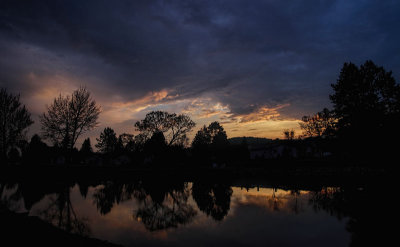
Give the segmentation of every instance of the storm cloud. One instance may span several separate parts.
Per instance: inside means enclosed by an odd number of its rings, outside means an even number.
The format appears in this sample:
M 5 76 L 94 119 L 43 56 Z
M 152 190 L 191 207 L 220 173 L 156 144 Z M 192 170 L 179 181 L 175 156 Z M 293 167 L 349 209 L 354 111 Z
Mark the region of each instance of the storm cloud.
M 399 45 L 400 4 L 396 1 L 272 1 L 238 1 L 233 0 L 221 1 L 17 1 L 3 1 L 0 5 L 0 86 L 19 94 L 34 114 L 39 114 L 57 93 L 69 92 L 80 85 L 86 85 L 105 110 L 103 122 L 123 116 L 119 121 L 110 121 L 123 125 L 132 118 L 131 125 L 138 116 L 134 113 L 155 106 L 170 110 L 183 111 L 199 106 L 199 101 L 211 113 L 221 112 L 219 120 L 244 122 L 265 121 L 272 119 L 285 121 L 298 119 L 330 106 L 329 95 L 343 63 L 349 61 L 359 64 L 369 59 L 393 72 L 397 80 L 400 72 Z

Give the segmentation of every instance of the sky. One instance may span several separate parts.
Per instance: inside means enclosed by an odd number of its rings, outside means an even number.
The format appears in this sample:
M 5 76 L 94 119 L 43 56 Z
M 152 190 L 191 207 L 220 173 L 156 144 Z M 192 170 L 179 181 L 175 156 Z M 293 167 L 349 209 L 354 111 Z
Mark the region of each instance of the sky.
M 99 0 L 71 1 L 37 1 L 1 0 L 0 5 L 0 87 L 5 87 L 9 92 L 20 95 L 22 103 L 27 106 L 35 122 L 28 133 L 40 133 L 39 117 L 59 94 L 68 95 L 80 86 L 86 86 L 102 110 L 97 128 L 82 137 L 92 137 L 92 142 L 106 126 L 110 126 L 118 133 L 135 133 L 134 124 L 152 110 L 161 110 L 189 115 L 197 124 L 191 136 L 201 127 L 218 120 L 227 131 L 228 137 L 247 136 L 282 138 L 284 129 L 295 129 L 297 134 L 301 134 L 298 123 L 302 116 L 314 114 L 326 107 L 331 107 L 328 95 L 333 93 L 330 85 L 336 81 L 344 62 L 352 62 L 359 65 L 370 59 L 391 72 L 399 83 L 400 63 L 400 1 L 346 0 L 325 0 L 287 1 L 273 0 L 151 1 L 103 1 Z

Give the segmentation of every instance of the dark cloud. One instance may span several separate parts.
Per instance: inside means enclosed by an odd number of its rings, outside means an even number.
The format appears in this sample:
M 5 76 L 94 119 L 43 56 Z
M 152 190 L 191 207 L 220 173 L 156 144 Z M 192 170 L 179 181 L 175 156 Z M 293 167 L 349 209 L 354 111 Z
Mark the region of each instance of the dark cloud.
M 335 82 L 341 66 L 346 60 L 358 63 L 371 59 L 398 75 L 400 68 L 399 52 L 400 35 L 397 30 L 400 23 L 400 5 L 396 1 L 258 1 L 59 1 L 2 1 L 0 8 L 0 72 L 1 84 L 13 90 L 28 94 L 48 84 L 27 84 L 28 74 L 41 78 L 57 75 L 72 79 L 76 84 L 87 84 L 101 99 L 109 99 L 113 95 L 127 101 L 143 97 L 149 92 L 164 89 L 172 90 L 180 96 L 175 99 L 193 98 L 205 95 L 228 106 L 233 116 L 251 113 L 264 106 L 273 107 L 284 104 L 291 105 L 280 110 L 284 117 L 298 117 L 318 111 L 329 103 L 330 84 Z

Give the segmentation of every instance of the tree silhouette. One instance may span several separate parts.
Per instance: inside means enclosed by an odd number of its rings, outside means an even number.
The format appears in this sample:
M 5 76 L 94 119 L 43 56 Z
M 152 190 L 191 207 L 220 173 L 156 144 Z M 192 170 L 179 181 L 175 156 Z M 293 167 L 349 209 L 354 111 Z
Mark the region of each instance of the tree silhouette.
M 15 147 L 18 142 L 19 141 L 24 138 L 26 129 L 33 123 L 31 116 L 25 106 L 20 104 L 20 96 L 18 95 L 9 94 L 6 89 L 2 88 L 0 91 L 0 156 L 0 160 L 6 160 L 8 151 Z
M 64 97 L 60 93 L 59 97 L 54 99 L 53 104 L 47 107 L 47 112 L 43 113 L 40 119 L 42 126 L 43 136 L 51 140 L 55 143 L 62 144 L 63 148 L 72 150 L 79 136 L 84 133 L 96 127 L 98 123 L 97 120 L 100 113 L 100 108 L 92 98 L 89 91 L 84 86 L 74 91 L 71 96 Z
M 192 147 L 197 149 L 206 148 L 207 146 L 211 144 L 212 140 L 211 134 L 209 133 L 208 128 L 204 125 L 196 134 L 192 142 Z
M 143 133 L 140 133 L 134 137 L 135 149 L 135 151 L 142 152 L 143 152 L 145 144 L 150 137 L 147 137 L 147 135 Z
M 295 136 L 295 132 L 292 128 L 292 130 L 286 129 L 283 131 L 284 136 L 286 140 L 294 140 Z
M 26 163 L 30 163 L 37 164 L 44 163 L 48 161 L 49 148 L 46 143 L 44 143 L 41 139 L 39 135 L 36 134 L 32 136 L 31 140 L 26 149 L 24 155 L 24 159 Z
M 162 132 L 166 138 L 168 146 L 175 145 L 184 145 L 187 141 L 187 133 L 191 131 L 195 124 L 190 118 L 189 116 L 183 114 L 179 115 L 175 114 L 176 113 L 171 114 L 167 112 L 161 111 L 153 111 L 145 115 L 147 116 L 142 120 L 135 123 L 136 130 L 140 131 L 143 136 L 143 139 L 148 139 L 152 136 L 157 132 Z
M 326 108 L 325 108 L 320 112 L 319 112 L 313 116 L 304 116 L 301 123 L 299 123 L 300 127 L 303 131 L 303 135 L 307 137 L 315 137 L 330 136 L 334 134 L 336 130 L 336 126 L 337 120 L 334 115 L 334 113 Z
M 217 121 L 213 121 L 208 127 L 208 130 L 210 134 L 212 140 L 211 141 L 211 145 L 215 146 L 216 147 L 224 147 L 228 145 L 229 143 L 227 137 L 227 135 L 223 127 Z
M 224 129 L 219 123 L 219 122 L 216 121 L 211 123 L 208 127 L 205 126 L 199 130 L 194 138 L 192 143 L 192 147 L 197 148 L 199 148 L 207 146 L 219 147 L 223 147 L 229 144 L 226 133 Z
M 110 154 L 114 152 L 116 150 L 117 146 L 117 139 L 116 134 L 112 128 L 108 127 L 106 127 L 100 135 L 100 138 L 96 138 L 96 139 L 98 142 L 95 146 L 98 148 L 99 152 L 106 154 Z
M 329 96 L 334 106 L 335 113 L 339 120 L 338 124 L 340 128 L 349 128 L 354 129 L 365 125 L 367 121 L 373 125 L 378 125 L 383 122 L 386 118 L 400 113 L 400 86 L 395 81 L 391 72 L 386 72 L 383 67 L 378 67 L 372 61 L 368 61 L 359 67 L 351 63 L 345 63 L 341 71 L 336 84 L 331 84 L 335 94 Z
M 151 138 L 145 143 L 144 148 L 145 153 L 154 159 L 152 161 L 156 162 L 163 161 L 162 159 L 164 158 L 167 147 L 167 144 L 163 133 L 161 132 L 155 132 Z M 160 162 L 163 163 L 165 162 Z
M 161 132 L 155 132 L 152 136 L 147 142 L 146 145 L 147 145 L 152 149 L 158 149 L 162 148 L 166 146 L 166 141 L 163 133 Z
M 192 147 L 194 156 L 196 156 L 196 160 L 202 164 L 206 164 L 209 162 L 219 162 L 224 163 L 228 161 L 232 157 L 231 150 L 229 150 L 229 142 L 226 133 L 220 123 L 216 121 L 211 123 L 208 127 L 204 126 L 197 132 L 192 142 Z
M 124 133 L 120 135 L 119 135 L 117 143 L 117 147 L 122 151 L 131 152 L 133 152 L 135 148 L 135 142 L 134 135 L 125 133 Z
M 338 135 L 345 141 L 343 146 L 347 148 L 354 147 L 358 148 L 357 153 L 362 156 L 366 154 L 372 154 L 393 153 L 387 150 L 393 149 L 388 141 L 399 137 L 397 129 L 400 122 L 400 86 L 395 81 L 391 72 L 386 72 L 384 68 L 377 66 L 371 61 L 367 61 L 359 67 L 351 63 L 344 64 L 336 84 L 331 84 L 335 94 L 329 95 L 334 107 L 334 113 L 338 120 L 337 124 L 338 128 Z
M 89 154 L 93 152 L 93 150 L 91 144 L 90 138 L 86 138 L 82 144 L 80 151 L 80 153 L 88 155 L 86 154 Z

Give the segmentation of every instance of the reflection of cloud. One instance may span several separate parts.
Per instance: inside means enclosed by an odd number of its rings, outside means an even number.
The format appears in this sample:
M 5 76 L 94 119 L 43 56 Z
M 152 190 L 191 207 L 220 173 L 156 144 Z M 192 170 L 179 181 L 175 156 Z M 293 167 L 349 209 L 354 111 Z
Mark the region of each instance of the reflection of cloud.
M 245 190 L 238 188 L 233 188 L 234 194 L 233 193 L 235 206 L 251 205 L 267 209 L 265 210 L 271 211 L 294 212 L 300 208 L 308 201 L 309 197 L 309 192 L 305 191 L 300 191 L 296 193 L 279 189 L 276 190 L 272 188 L 260 188 L 257 192 L 257 189 L 253 189 Z

